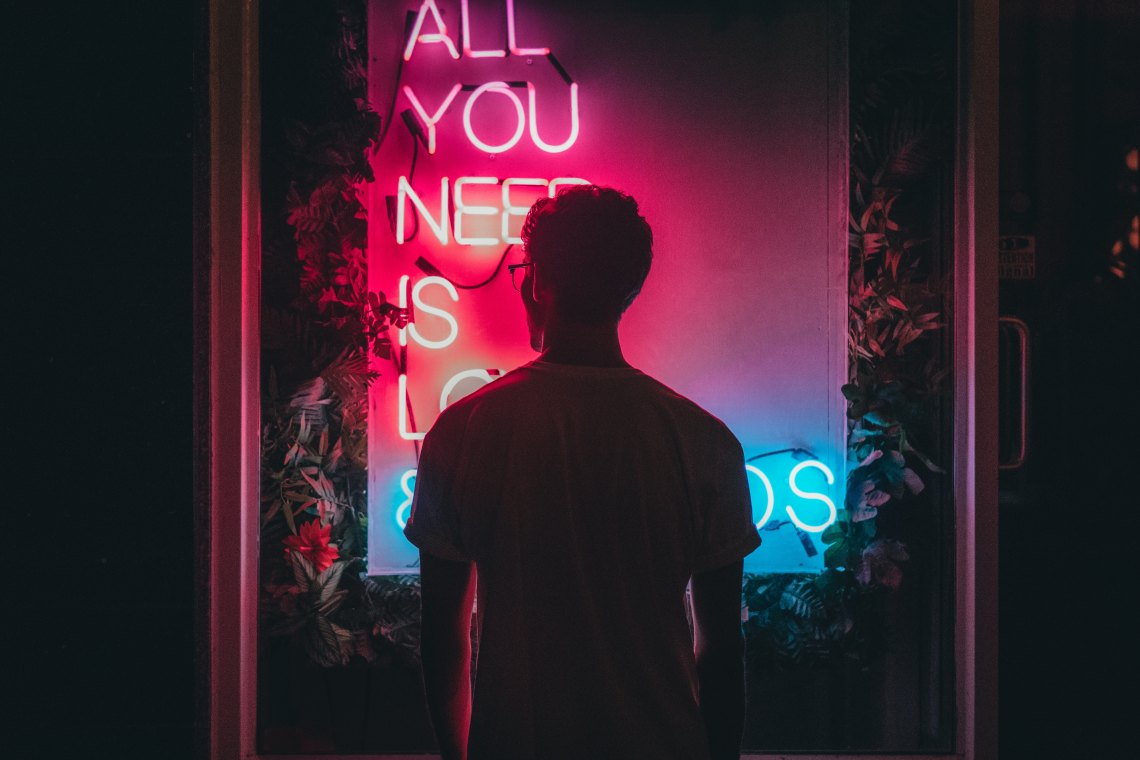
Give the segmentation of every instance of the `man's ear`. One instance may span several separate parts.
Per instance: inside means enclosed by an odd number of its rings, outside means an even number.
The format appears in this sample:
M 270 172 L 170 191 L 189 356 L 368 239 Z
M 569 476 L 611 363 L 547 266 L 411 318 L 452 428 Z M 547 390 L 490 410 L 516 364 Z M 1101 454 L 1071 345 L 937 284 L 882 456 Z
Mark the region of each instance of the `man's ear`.
M 543 303 L 548 300 L 549 292 L 546 286 L 546 280 L 543 276 L 540 281 L 539 267 L 533 265 L 531 268 L 532 294 L 531 292 L 532 300 L 536 303 Z

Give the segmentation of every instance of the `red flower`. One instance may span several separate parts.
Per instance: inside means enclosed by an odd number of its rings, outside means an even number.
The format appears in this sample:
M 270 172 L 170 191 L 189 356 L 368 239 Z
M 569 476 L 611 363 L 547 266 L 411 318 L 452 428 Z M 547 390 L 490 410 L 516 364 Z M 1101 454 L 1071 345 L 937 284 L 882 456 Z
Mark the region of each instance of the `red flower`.
M 317 572 L 322 572 L 331 566 L 340 554 L 337 547 L 329 543 L 331 528 L 330 524 L 321 528 L 319 520 L 312 520 L 300 526 L 300 535 L 290 535 L 283 540 L 287 562 L 291 551 L 297 551 L 314 566 Z

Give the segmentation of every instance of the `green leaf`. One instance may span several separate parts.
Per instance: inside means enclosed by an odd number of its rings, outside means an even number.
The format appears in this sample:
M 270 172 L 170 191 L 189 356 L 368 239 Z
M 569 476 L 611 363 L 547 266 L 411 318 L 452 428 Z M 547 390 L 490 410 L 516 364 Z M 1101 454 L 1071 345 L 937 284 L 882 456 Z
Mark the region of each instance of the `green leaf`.
M 327 602 L 337 589 L 342 574 L 346 563 L 338 561 L 334 563 L 323 571 L 314 579 L 313 584 L 314 591 L 320 602 Z
M 825 551 L 824 556 L 824 562 L 826 567 L 835 568 L 845 566 L 848 552 L 848 541 L 844 539 L 829 545 Z
M 307 592 L 316 580 L 317 576 L 314 566 L 299 551 L 290 551 L 289 554 L 294 577 L 295 581 L 302 592 Z
M 282 502 L 282 511 L 289 529 L 293 535 L 297 535 L 298 533 L 294 518 L 294 514 L 291 505 L 287 502 Z
M 838 519 L 826 527 L 821 536 L 821 541 L 826 544 L 831 544 L 846 539 L 846 530 L 840 523 Z

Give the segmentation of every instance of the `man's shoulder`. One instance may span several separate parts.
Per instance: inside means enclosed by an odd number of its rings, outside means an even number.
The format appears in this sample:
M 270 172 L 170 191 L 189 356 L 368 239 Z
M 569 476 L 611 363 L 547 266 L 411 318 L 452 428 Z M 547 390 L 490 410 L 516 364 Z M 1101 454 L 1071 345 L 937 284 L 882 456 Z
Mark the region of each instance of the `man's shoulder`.
M 489 405 L 495 407 L 517 400 L 519 395 L 527 393 L 528 378 L 525 372 L 526 364 L 491 380 L 479 388 L 448 405 L 440 414 L 433 428 L 443 426 L 447 427 L 465 424 L 468 419 L 477 411 L 485 408 Z
M 654 395 L 662 404 L 668 407 L 677 418 L 687 424 L 705 431 L 710 435 L 736 441 L 735 435 L 721 419 L 707 410 L 696 402 L 655 378 L 646 376 L 654 388 Z

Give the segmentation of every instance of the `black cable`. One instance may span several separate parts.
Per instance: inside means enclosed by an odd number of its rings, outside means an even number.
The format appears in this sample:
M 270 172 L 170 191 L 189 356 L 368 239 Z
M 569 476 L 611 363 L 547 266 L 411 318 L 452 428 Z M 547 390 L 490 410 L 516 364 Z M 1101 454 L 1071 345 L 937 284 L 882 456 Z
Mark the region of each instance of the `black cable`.
M 392 97 L 388 109 L 381 126 L 381 132 L 377 139 L 374 150 L 378 151 L 386 136 L 391 124 L 402 78 L 402 69 L 404 61 L 403 50 L 399 48 L 399 54 L 394 87 Z M 405 26 L 403 39 L 407 39 L 417 13 L 408 10 L 405 19 Z
M 458 289 L 468 290 L 472 290 L 484 287 L 492 282 L 498 275 L 501 271 L 507 257 L 512 249 L 514 244 L 509 244 L 504 250 L 497 264 L 489 277 L 480 283 L 469 285 L 459 283 L 448 277 L 422 256 L 417 259 L 415 265 L 427 274 L 441 277 Z
M 794 447 L 766 452 L 753 456 L 744 461 L 749 462 L 759 459 L 784 453 L 800 453 L 805 454 L 814 459 L 819 459 L 812 451 L 799 447 Z
M 374 150 L 379 151 L 391 125 L 402 76 L 403 57 L 401 53 L 398 64 L 395 83 L 392 97 L 383 122 L 380 135 L 378 136 Z

